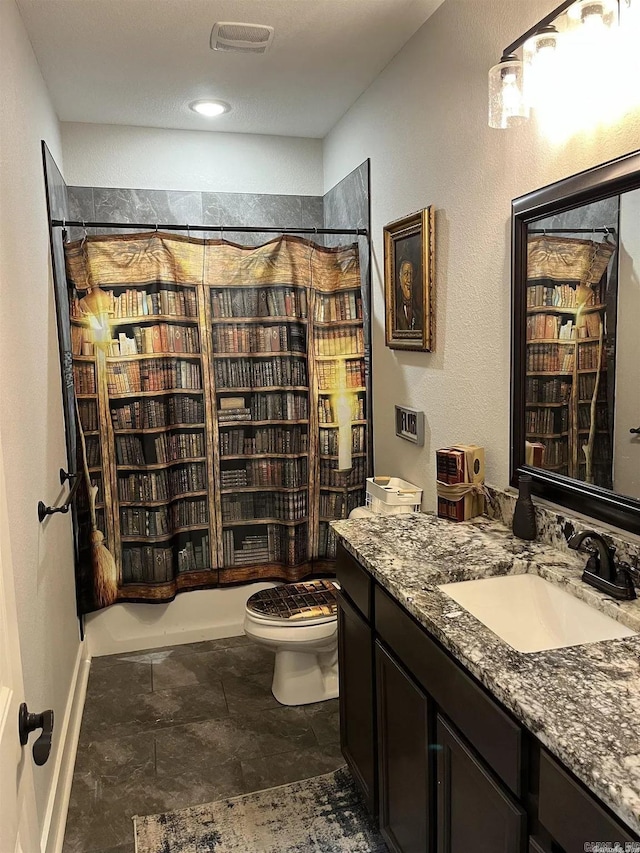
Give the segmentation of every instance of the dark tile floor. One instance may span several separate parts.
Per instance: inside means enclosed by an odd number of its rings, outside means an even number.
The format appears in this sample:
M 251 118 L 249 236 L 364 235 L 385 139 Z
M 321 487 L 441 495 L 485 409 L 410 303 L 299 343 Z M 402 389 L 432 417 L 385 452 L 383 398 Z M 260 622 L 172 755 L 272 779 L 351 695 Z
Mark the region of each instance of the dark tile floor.
M 75 768 L 63 853 L 134 853 L 132 816 L 173 810 L 283 784 L 328 772 L 344 764 L 339 748 L 338 700 L 301 707 L 281 707 L 270 692 L 274 653 L 240 637 L 93 659 Z

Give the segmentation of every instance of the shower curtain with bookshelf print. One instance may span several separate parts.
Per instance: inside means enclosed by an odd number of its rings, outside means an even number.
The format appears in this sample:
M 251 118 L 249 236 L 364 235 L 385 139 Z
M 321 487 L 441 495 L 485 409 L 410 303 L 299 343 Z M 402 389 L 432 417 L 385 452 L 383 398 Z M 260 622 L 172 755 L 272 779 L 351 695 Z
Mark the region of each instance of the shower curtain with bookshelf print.
M 179 591 L 268 579 L 288 581 L 333 574 L 336 542 L 329 522 L 365 502 L 365 479 L 370 467 L 368 408 L 369 338 L 365 328 L 357 245 L 329 249 L 296 237 L 284 236 L 257 248 L 156 232 L 89 238 L 66 245 L 72 349 L 78 455 L 77 467 L 84 484 L 75 510 L 79 612 L 89 612 L 117 601 L 168 601 Z

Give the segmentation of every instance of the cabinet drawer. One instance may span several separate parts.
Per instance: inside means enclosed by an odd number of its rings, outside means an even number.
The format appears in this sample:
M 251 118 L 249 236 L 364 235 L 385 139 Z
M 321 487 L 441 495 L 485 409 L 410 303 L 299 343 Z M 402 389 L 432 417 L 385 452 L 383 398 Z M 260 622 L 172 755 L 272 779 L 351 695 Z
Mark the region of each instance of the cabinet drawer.
M 342 545 L 338 543 L 336 559 L 336 575 L 343 591 L 361 612 L 367 620 L 371 620 L 372 610 L 373 584 L 372 578 L 348 552 Z
M 638 837 L 631 834 L 614 818 L 607 813 L 594 796 L 589 793 L 562 768 L 546 751 L 542 749 L 540 758 L 539 819 L 543 826 L 567 853 L 583 853 L 586 842 L 616 842 L 620 843 L 637 841 Z
M 377 632 L 449 718 L 494 771 L 515 794 L 520 796 L 522 789 L 522 771 L 523 731 L 458 664 L 429 637 L 426 631 L 385 592 L 376 585 L 375 592 L 375 624 Z

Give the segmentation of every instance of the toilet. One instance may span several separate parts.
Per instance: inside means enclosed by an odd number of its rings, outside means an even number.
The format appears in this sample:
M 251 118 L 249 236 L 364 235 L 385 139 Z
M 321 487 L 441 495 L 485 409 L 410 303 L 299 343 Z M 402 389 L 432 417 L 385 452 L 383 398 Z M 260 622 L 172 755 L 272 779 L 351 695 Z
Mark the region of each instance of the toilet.
M 244 627 L 245 633 L 251 640 L 276 650 L 272 692 L 277 701 L 284 705 L 304 705 L 338 697 L 337 605 L 336 596 L 337 581 L 313 580 L 306 582 L 282 585 L 253 594 L 246 603 Z

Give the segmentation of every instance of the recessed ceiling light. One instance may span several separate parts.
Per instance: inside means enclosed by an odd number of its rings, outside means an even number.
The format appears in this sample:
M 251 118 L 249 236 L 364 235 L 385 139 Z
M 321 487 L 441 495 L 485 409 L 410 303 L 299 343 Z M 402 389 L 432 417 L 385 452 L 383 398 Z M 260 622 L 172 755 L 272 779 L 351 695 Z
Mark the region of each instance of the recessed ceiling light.
M 230 105 L 222 101 L 212 100 L 199 100 L 190 103 L 189 105 L 190 109 L 206 117 L 215 117 L 230 111 Z

